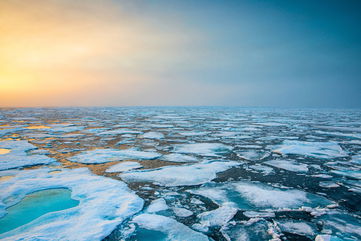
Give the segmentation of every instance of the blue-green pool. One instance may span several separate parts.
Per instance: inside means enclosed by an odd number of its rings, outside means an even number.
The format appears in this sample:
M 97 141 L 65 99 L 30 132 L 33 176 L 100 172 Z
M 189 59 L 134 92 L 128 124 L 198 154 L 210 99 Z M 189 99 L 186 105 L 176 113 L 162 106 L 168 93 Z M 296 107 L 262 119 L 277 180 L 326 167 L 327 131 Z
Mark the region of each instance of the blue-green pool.
M 23 225 L 28 223 L 41 216 L 47 213 L 71 208 L 77 206 L 80 202 L 71 198 L 71 190 L 64 188 L 58 188 L 56 189 L 50 189 L 34 192 L 27 195 L 20 202 L 15 205 L 8 208 L 7 213 L 4 217 L 0 218 L 0 234 L 4 233 Z

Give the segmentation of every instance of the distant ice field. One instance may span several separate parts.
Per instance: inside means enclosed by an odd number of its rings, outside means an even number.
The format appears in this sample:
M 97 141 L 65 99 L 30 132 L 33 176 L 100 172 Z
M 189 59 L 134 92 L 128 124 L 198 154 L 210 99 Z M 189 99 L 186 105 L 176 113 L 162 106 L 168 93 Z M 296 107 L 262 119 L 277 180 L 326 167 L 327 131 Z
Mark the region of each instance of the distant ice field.
M 263 108 L 213 107 L 96 107 L 90 108 L 46 108 L 0 109 L 0 210 L 0 240 L 88 240 L 123 241 L 192 240 L 318 240 L 361 240 L 361 110 L 331 109 L 285 109 Z

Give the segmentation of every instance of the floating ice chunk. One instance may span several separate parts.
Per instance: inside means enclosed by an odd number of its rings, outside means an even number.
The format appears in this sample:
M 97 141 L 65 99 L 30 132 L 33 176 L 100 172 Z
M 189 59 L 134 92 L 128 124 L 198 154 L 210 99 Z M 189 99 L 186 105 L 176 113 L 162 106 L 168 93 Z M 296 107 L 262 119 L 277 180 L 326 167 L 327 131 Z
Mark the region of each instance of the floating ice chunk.
M 340 186 L 336 183 L 331 181 L 323 181 L 325 182 L 321 182 L 320 181 L 319 186 L 326 188 L 336 188 Z
M 123 162 L 112 166 L 105 170 L 107 171 L 104 171 L 108 173 L 119 172 L 123 172 L 128 171 L 134 169 L 140 168 L 143 166 L 137 162 Z
M 273 172 L 273 168 L 267 166 L 259 165 L 261 164 L 257 164 L 249 166 L 250 168 L 255 170 L 260 171 L 264 174 L 267 175 Z
M 315 239 L 315 241 L 344 241 L 344 240 L 339 238 L 335 236 L 324 234 L 326 235 L 317 235 Z
M 243 215 L 245 215 L 247 217 L 252 218 L 271 217 L 275 217 L 275 213 L 271 212 L 264 211 L 264 212 L 249 211 L 245 211 L 244 213 L 243 211 Z
M 166 210 L 169 208 L 164 199 L 162 198 L 158 198 L 160 199 L 153 200 L 146 210 L 149 213 L 154 213 Z
M 140 160 L 148 160 L 155 159 L 161 156 L 161 155 L 155 152 L 150 152 L 140 151 L 132 149 L 121 150 L 115 149 L 95 149 L 97 150 L 86 151 L 74 156 L 69 159 L 69 161 L 82 163 L 88 164 L 97 163 L 103 163 L 115 161 L 127 160 L 131 159 Z
M 334 177 L 333 176 L 325 174 L 314 174 L 316 175 L 312 175 L 312 177 L 320 178 L 327 179 Z
M 361 180 L 361 171 L 359 170 L 332 170 L 331 172 L 339 175 L 348 177 L 357 179 Z
M 232 219 L 236 213 L 237 213 L 238 209 L 228 206 L 222 206 L 214 210 L 202 213 L 196 216 L 200 219 L 199 226 L 197 225 L 198 228 L 202 228 L 200 229 L 203 230 L 207 231 L 208 227 L 215 226 L 222 226 L 224 225 Z
M 290 171 L 295 172 L 308 172 L 308 168 L 306 164 L 300 163 L 296 163 L 295 161 L 279 160 L 270 160 L 272 161 L 267 161 L 263 163 L 266 164 L 267 164 L 277 168 L 279 168 Z
M 213 162 L 203 162 L 191 165 L 173 166 L 161 167 L 163 168 L 148 170 L 133 171 L 131 172 L 125 173 L 118 175 L 127 182 L 154 182 L 155 184 L 167 186 L 179 186 L 196 185 L 208 182 L 215 178 L 216 178 L 216 173 L 224 171 L 231 167 L 239 165 L 239 163 L 234 161 L 224 162 L 217 161 Z
M 180 132 L 178 133 L 184 136 L 201 136 L 206 135 L 210 132 L 206 132 L 198 131 L 200 132 L 192 131 L 182 131 L 184 132 Z
M 146 133 L 141 136 L 142 138 L 153 139 L 163 139 L 164 137 L 164 135 L 162 133 L 158 132 L 148 132 Z
M 187 209 L 178 207 L 173 207 L 172 209 L 175 215 L 179 217 L 188 217 L 194 214 L 193 213 L 193 212 Z
M 121 128 L 119 129 L 109 130 L 98 133 L 96 134 L 99 135 L 113 135 L 130 134 L 140 134 L 143 132 L 134 130 Z
M 331 142 L 316 142 L 296 141 L 286 140 L 276 149 L 272 152 L 283 154 L 295 154 L 308 156 L 318 158 L 334 158 L 347 156 L 347 154 L 337 143 Z
M 173 153 L 171 154 L 170 154 L 162 156 L 162 160 L 172 162 L 197 162 L 198 160 L 197 158 L 190 156 L 182 154 L 177 153 Z
M 293 233 L 296 234 L 303 235 L 311 237 L 314 236 L 314 229 L 308 224 L 303 222 L 285 221 L 280 221 L 282 222 L 278 222 L 278 226 L 280 227 L 283 232 Z
M 142 214 L 133 218 L 133 222 L 139 225 L 140 228 L 148 230 L 157 231 L 161 232 L 166 235 L 166 240 L 176 240 L 181 241 L 186 240 L 209 241 L 208 237 L 205 235 L 197 232 L 171 218 L 163 216 L 152 214 Z M 154 240 L 150 234 L 148 240 Z
M 14 168 L 29 166 L 55 163 L 56 160 L 45 155 L 37 155 L 39 154 L 29 155 L 27 152 L 31 150 L 36 149 L 37 147 L 24 140 L 19 141 L 11 140 L 6 141 L 0 141 L 0 148 L 9 150 L 9 152 L 0 155 L 0 170 L 4 170 Z
M 72 124 L 52 124 L 48 126 L 51 127 L 47 129 L 47 132 L 60 132 L 67 133 L 71 132 L 80 131 L 84 129 L 86 127 L 82 126 L 76 126 Z
M 141 210 L 143 206 L 143 200 L 136 195 L 123 182 L 95 175 L 85 168 L 75 169 L 61 169 L 60 172 L 52 172 L 52 169 L 43 168 L 34 170 L 21 171 L 14 177 L 6 181 L 0 183 L 0 188 L 2 191 L 0 194 L 0 212 L 17 203 L 28 194 L 36 191 L 57 188 L 67 188 L 72 191 L 71 198 L 80 201 L 79 205 L 75 207 L 61 211 L 48 213 L 36 219 L 32 222 L 0 235 L 0 239 L 9 240 L 27 240 L 30 236 L 32 240 L 101 240 L 111 233 L 123 221 Z
M 231 146 L 226 145 L 219 143 L 195 143 L 191 144 L 180 144 L 175 146 L 174 151 L 174 152 L 178 153 L 189 154 L 193 154 L 207 156 L 216 156 L 228 153 L 229 152 L 233 149 Z
M 204 196 L 210 199 L 219 205 L 223 205 L 225 204 L 245 210 L 252 210 L 260 208 L 297 208 L 303 206 L 308 206 L 312 207 L 326 205 L 330 204 L 331 202 L 324 198 L 319 196 L 307 193 L 306 192 L 294 189 L 282 189 L 269 186 L 264 184 L 248 182 L 232 182 L 234 183 L 218 184 L 209 183 L 202 187 L 189 191 L 192 193 Z
M 255 150 L 249 150 L 247 151 L 243 151 L 239 153 L 236 154 L 241 158 L 248 160 L 257 161 L 255 160 L 260 160 L 268 156 L 270 154 L 263 151 Z

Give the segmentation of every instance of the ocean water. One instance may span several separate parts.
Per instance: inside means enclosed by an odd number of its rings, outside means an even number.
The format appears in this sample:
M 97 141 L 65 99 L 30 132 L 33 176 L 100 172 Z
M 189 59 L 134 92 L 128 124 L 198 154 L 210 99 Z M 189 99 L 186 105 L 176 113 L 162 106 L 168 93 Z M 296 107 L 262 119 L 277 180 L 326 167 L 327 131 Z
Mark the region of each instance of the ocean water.
M 42 108 L 0 109 L 0 149 L 9 151 L 0 152 L 0 185 L 3 189 L 0 195 L 0 229 L 6 240 L 16 240 L 33 235 L 46 238 L 44 226 L 36 233 L 36 223 L 46 223 L 46 214 L 60 212 L 48 222 L 66 222 L 66 215 L 59 215 L 68 208 L 78 205 L 82 211 L 68 214 L 79 220 L 89 217 L 97 218 L 96 222 L 87 221 L 87 225 L 72 226 L 73 239 L 81 238 L 76 233 L 90 233 L 94 240 L 318 240 L 361 240 L 361 109 L 290 109 L 222 107 L 131 107 L 97 108 Z M 53 198 L 44 198 L 47 194 L 39 194 L 38 200 L 28 196 L 16 204 L 9 204 L 17 188 L 25 193 L 27 181 L 33 183 L 31 190 L 40 190 L 29 195 L 60 190 Z M 56 172 L 86 168 L 90 171 L 85 178 L 102 177 L 106 179 L 95 179 L 89 187 L 78 174 L 69 173 L 57 177 Z M 42 190 L 42 181 L 35 181 L 38 174 L 50 186 L 55 186 L 60 179 L 64 189 Z M 68 187 L 77 187 L 78 182 L 80 191 L 89 188 L 86 194 L 77 194 L 77 200 L 71 199 Z M 136 195 L 139 199 L 119 199 L 119 203 L 111 202 L 118 193 Z M 6 232 L 27 223 L 31 227 L 25 231 L 21 229 L 16 233 Z M 129 192 L 118 191 L 117 183 L 129 187 Z M 70 227 L 58 227 L 53 229 L 65 233 Z M 45 169 L 39 173 L 25 174 L 31 171 Z M 94 228 L 109 222 L 113 224 L 100 228 Z M 110 179 L 113 187 L 102 182 Z M 88 200 L 94 200 L 88 208 Z M 13 221 L 6 221 L 11 216 Z

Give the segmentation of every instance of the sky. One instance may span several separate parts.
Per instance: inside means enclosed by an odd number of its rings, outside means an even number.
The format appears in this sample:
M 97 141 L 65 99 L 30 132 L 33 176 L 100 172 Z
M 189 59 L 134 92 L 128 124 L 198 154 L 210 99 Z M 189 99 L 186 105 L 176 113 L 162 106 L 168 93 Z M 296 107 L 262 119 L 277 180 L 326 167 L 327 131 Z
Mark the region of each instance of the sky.
M 0 107 L 92 106 L 197 105 L 296 107 L 361 108 L 361 1 L 355 0 L 295 0 L 291 1 L 271 0 L 241 0 L 235 1 L 213 0 L 173 0 L 133 0 L 129 1 L 115 0 L 0 0 Z

